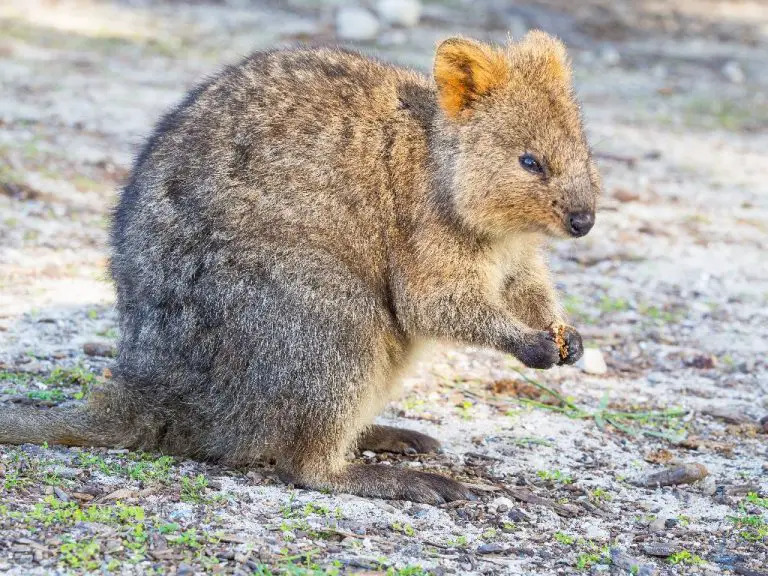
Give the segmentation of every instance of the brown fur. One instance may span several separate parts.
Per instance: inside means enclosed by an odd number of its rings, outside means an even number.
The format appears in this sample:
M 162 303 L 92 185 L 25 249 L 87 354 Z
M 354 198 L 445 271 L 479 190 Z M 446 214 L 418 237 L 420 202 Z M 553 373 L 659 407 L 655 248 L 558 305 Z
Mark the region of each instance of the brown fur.
M 437 441 L 406 430 L 370 426 L 375 416 L 399 390 L 399 380 L 419 341 L 435 339 L 492 347 L 515 355 L 530 367 L 548 368 L 562 361 L 552 330 L 564 320 L 541 253 L 545 236 L 568 236 L 574 212 L 593 215 L 599 182 L 582 129 L 563 46 L 553 38 L 537 31 L 502 49 L 455 37 L 437 48 L 433 81 L 419 74 L 340 50 L 288 50 L 255 54 L 196 89 L 162 121 L 138 159 L 115 214 L 112 236 L 112 272 L 117 286 L 121 336 L 113 384 L 81 411 L 0 410 L 0 442 L 61 442 L 145 448 L 242 466 L 273 457 L 284 477 L 306 487 L 431 502 L 472 497 L 465 486 L 444 477 L 391 467 L 348 465 L 344 456 L 351 447 L 407 452 L 436 449 Z M 578 332 L 566 331 L 570 363 L 582 353 Z M 522 167 L 520 157 L 528 152 L 540 159 L 541 173 Z

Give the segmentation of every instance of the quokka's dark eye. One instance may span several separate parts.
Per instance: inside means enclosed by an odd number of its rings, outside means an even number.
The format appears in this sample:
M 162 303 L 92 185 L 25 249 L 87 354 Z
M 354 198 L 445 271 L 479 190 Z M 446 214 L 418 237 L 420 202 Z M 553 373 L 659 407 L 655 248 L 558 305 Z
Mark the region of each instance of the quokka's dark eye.
M 519 159 L 521 166 L 530 172 L 536 174 L 543 174 L 544 172 L 542 165 L 530 154 L 527 153 L 522 155 Z

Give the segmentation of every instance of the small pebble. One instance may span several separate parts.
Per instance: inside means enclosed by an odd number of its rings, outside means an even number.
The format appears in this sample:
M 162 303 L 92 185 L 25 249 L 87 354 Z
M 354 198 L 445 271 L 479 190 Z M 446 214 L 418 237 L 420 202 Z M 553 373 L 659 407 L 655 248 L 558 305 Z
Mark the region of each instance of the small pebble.
M 69 497 L 62 489 L 58 487 L 54 487 L 54 493 L 58 499 L 64 502 L 69 502 L 70 498 Z
M 744 71 L 738 63 L 734 61 L 728 61 L 723 67 L 721 71 L 724 76 L 733 84 L 743 84 L 746 78 Z
M 621 56 L 619 52 L 612 44 L 606 44 L 602 46 L 599 52 L 600 59 L 606 64 L 610 66 L 618 65 L 621 59 Z
M 502 514 L 508 512 L 513 506 L 513 502 L 508 498 L 504 497 L 500 497 L 495 499 L 489 504 L 488 509 L 492 513 L 500 513 Z
M 68 479 L 74 479 L 83 474 L 83 469 L 76 468 L 72 468 L 60 466 L 56 466 L 51 469 L 52 473 L 61 478 Z
M 110 343 L 98 342 L 88 342 L 83 344 L 82 348 L 84 353 L 89 356 L 104 357 L 112 357 L 116 356 L 116 347 Z
M 488 543 L 480 546 L 475 550 L 479 554 L 489 554 L 500 553 L 505 550 L 501 544 L 497 543 Z
M 582 359 L 580 361 L 582 369 L 585 373 L 597 375 L 601 375 L 607 373 L 607 367 L 602 352 L 596 348 L 585 348 Z
M 420 0 L 379 0 L 376 5 L 376 9 L 379 17 L 384 21 L 392 25 L 407 27 L 413 27 L 417 25 L 421 15 L 422 8 Z
M 351 41 L 370 41 L 376 38 L 379 31 L 379 23 L 376 17 L 370 11 L 357 7 L 343 7 L 338 12 L 336 18 L 336 30 L 340 39 Z
M 639 560 L 630 556 L 620 549 L 614 548 L 610 549 L 611 560 L 613 565 L 620 570 L 625 570 L 640 576 L 654 576 L 659 573 L 656 568 L 649 564 L 644 564 Z
M 507 515 L 510 520 L 514 522 L 531 522 L 531 517 L 520 509 L 511 509 Z
M 665 542 L 660 543 L 646 543 L 643 547 L 644 553 L 650 556 L 663 557 L 667 557 L 671 555 L 676 551 L 676 547 L 672 544 Z
M 655 518 L 649 525 L 649 531 L 653 533 L 659 533 L 664 531 L 665 529 L 666 522 L 665 518 Z

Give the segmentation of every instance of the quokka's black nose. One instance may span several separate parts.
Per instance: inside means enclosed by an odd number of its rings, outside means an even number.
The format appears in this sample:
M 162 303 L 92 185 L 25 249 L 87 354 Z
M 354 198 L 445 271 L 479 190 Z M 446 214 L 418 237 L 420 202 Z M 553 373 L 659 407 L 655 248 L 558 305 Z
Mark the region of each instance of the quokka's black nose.
M 570 234 L 575 237 L 580 237 L 586 235 L 592 228 L 595 220 L 594 213 L 590 212 L 576 212 L 570 214 L 568 218 L 569 230 Z

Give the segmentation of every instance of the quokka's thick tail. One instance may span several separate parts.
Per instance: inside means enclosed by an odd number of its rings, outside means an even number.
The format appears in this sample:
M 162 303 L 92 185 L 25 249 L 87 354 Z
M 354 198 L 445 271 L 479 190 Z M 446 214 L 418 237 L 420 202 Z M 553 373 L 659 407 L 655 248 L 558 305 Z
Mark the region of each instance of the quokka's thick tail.
M 4 407 L 0 408 L 0 444 L 21 444 L 26 443 L 41 444 L 45 443 L 78 446 L 101 446 L 114 447 L 120 445 L 117 431 L 107 418 L 94 412 L 86 406 L 55 408 L 45 410 L 32 407 Z

